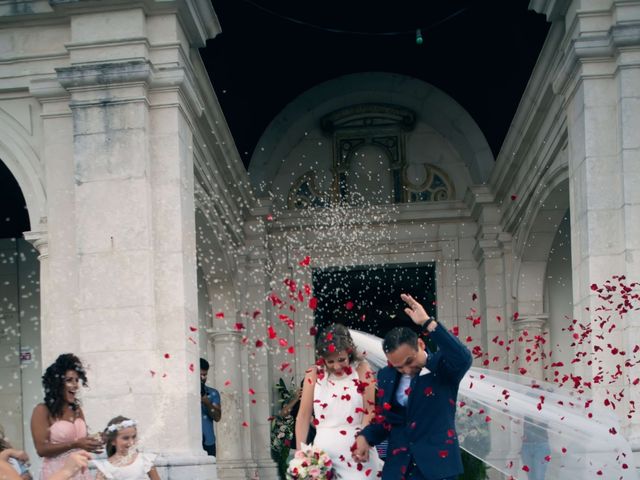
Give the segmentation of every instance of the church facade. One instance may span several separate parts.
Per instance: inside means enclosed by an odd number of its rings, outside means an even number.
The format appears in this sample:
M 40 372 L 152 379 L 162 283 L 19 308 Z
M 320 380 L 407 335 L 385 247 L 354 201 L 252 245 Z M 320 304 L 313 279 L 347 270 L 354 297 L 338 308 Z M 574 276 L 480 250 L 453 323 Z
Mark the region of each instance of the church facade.
M 163 478 L 278 478 L 269 453 L 271 418 L 277 410 L 276 381 L 300 378 L 313 360 L 314 272 L 413 265 L 433 267 L 436 317 L 473 347 L 477 366 L 520 372 L 542 380 L 588 384 L 598 402 L 614 401 L 623 429 L 635 452 L 640 450 L 640 425 L 635 412 L 638 366 L 624 366 L 622 375 L 614 375 L 619 351 L 631 352 L 640 338 L 639 310 L 609 312 L 617 324 L 601 348 L 603 287 L 640 281 L 640 46 L 640 1 L 531 0 L 530 8 L 547 17 L 551 29 L 500 152 L 495 159 L 481 130 L 455 99 L 421 80 L 389 73 L 357 73 L 323 83 L 296 98 L 267 128 L 245 170 L 198 51 L 222 29 L 209 0 L 67 1 L 28 0 L 0 4 L 0 160 L 13 175 L 25 198 L 31 228 L 21 238 L 0 240 L 0 319 L 4 328 L 0 399 L 1 422 L 12 441 L 36 457 L 28 430 L 31 410 L 42 398 L 39 375 L 61 352 L 75 352 L 88 364 L 90 387 L 82 396 L 89 424 L 95 432 L 118 414 L 138 419 L 144 448 L 159 452 Z M 217 428 L 218 458 L 207 457 L 201 449 L 198 356 L 206 356 L 212 365 L 209 382 L 221 391 L 223 414 Z M 592 327 L 579 343 L 574 339 L 580 324 Z M 582 353 L 595 361 L 571 362 Z

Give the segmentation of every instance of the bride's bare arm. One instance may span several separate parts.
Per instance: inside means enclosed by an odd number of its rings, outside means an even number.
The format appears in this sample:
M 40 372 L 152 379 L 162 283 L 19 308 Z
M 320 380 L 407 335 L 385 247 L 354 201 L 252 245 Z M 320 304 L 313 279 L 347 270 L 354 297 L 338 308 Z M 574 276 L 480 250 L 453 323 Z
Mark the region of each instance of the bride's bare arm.
M 300 401 L 300 407 L 296 418 L 295 427 L 296 444 L 295 447 L 297 451 L 301 448 L 301 443 L 306 442 L 313 411 L 313 401 L 315 384 L 317 379 L 317 372 L 315 366 L 307 370 L 304 381 L 302 395 Z
M 367 361 L 362 360 L 356 369 L 361 383 L 364 387 L 363 396 L 363 407 L 367 412 L 363 418 L 362 428 L 369 425 L 375 414 L 375 393 L 376 377 Z

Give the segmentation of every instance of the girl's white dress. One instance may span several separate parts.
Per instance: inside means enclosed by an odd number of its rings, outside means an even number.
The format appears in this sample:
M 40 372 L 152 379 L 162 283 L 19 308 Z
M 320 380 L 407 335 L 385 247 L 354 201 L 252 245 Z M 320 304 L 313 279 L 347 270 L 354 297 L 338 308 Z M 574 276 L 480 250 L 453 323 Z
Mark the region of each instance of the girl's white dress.
M 333 375 L 319 375 L 314 390 L 314 416 L 317 421 L 315 438 L 313 444 L 326 452 L 332 460 L 337 480 L 373 480 L 378 478 L 378 472 L 382 470 L 383 465 L 375 448 L 371 448 L 368 461 L 359 468 L 356 462 L 352 460 L 351 448 L 355 441 L 355 435 L 362 427 L 364 402 L 362 394 L 358 392 L 359 378 L 355 366 L 350 374 L 337 377 Z M 374 406 L 367 406 L 369 412 Z
M 154 462 L 156 455 L 152 454 L 139 452 L 133 462 L 128 465 L 122 466 L 117 466 L 110 463 L 107 459 L 93 461 L 99 471 L 103 474 L 106 479 L 111 480 L 149 480 L 148 473 L 154 466 Z

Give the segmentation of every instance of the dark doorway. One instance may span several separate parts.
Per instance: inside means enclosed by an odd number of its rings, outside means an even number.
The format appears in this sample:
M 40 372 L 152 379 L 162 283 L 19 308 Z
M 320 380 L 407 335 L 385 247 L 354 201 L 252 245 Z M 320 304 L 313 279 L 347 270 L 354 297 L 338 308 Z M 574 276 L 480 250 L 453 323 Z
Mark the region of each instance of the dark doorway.
M 433 263 L 414 265 L 379 265 L 341 269 L 313 269 L 313 280 L 314 295 L 318 300 L 318 305 L 315 311 L 315 324 L 319 329 L 331 323 L 337 322 L 351 328 L 382 337 L 395 326 L 409 326 L 419 330 L 404 312 L 404 303 L 400 298 L 400 293 L 408 293 L 421 302 L 429 314 L 435 316 L 436 308 L 435 267 Z
M 17 182 L 5 164 L 0 160 L 0 238 L 15 238 L 22 237 L 23 232 L 30 230 L 28 213 L 25 200 L 21 190 Z

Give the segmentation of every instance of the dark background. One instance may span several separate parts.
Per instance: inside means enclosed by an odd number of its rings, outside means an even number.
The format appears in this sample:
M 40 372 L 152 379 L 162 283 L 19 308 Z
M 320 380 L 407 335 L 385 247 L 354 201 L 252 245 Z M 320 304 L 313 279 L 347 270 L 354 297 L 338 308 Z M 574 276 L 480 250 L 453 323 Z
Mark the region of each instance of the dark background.
M 374 71 L 397 73 L 421 79 L 441 89 L 464 107 L 478 124 L 497 156 L 549 29 L 544 16 L 528 10 L 528 0 L 316 0 L 212 0 L 223 32 L 207 43 L 201 54 L 242 159 L 246 167 L 263 132 L 278 113 L 290 102 L 309 89 L 323 82 L 346 74 Z M 18 237 L 29 228 L 25 202 L 14 179 L 0 159 L 0 238 Z M 424 44 L 416 45 L 416 28 L 421 28 Z
M 547 34 L 549 26 L 544 16 L 528 10 L 528 0 L 395 0 L 321 0 L 212 0 L 223 32 L 209 42 L 201 54 L 244 163 L 248 164 L 260 137 L 271 121 L 285 106 L 307 90 L 321 83 L 346 74 L 375 71 L 397 73 L 421 79 L 441 89 L 464 107 L 479 125 L 496 156 L 499 151 Z M 423 45 L 416 45 L 416 28 L 422 28 Z M 372 34 L 337 33 L 335 29 Z M 392 32 L 407 32 L 388 35 L 373 35 Z
M 433 263 L 421 265 L 393 265 L 360 267 L 346 269 L 314 269 L 312 274 L 314 295 L 318 300 L 318 305 L 315 311 L 315 325 L 320 329 L 332 323 L 341 323 L 348 327 L 382 337 L 395 326 L 408 326 L 417 332 L 421 331 L 404 312 L 405 304 L 400 298 L 400 293 L 407 293 L 411 295 L 425 307 L 430 316 L 436 316 L 436 302 L 435 267 Z M 347 302 L 353 302 L 351 311 L 346 306 Z

